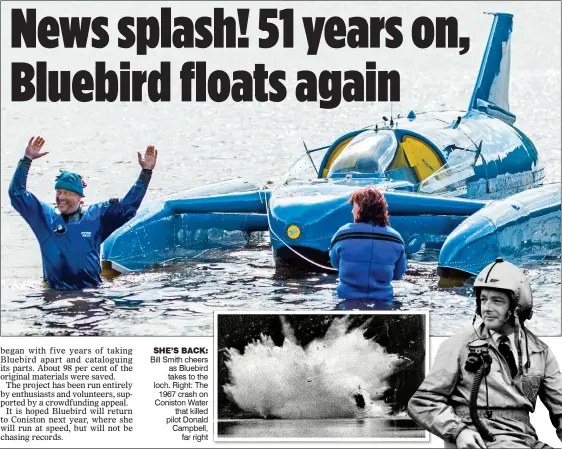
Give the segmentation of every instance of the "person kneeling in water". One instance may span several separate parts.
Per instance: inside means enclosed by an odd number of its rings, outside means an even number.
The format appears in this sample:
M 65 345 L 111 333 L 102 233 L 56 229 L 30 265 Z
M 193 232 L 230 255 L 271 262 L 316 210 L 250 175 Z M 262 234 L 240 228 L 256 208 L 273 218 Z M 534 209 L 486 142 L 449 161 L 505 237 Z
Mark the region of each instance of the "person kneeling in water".
M 23 158 L 19 161 L 9 189 L 9 196 L 13 207 L 19 212 L 29 225 L 37 238 L 41 250 L 44 280 L 52 290 L 72 290 L 96 287 L 102 283 L 100 255 L 101 243 L 116 230 L 134 217 L 146 193 L 152 172 L 156 164 L 158 152 L 153 146 L 148 146 L 143 156 L 138 152 L 138 160 L 142 170 L 138 179 L 122 200 L 116 199 L 83 207 L 82 202 L 86 185 L 79 174 L 62 170 L 55 183 L 56 208 L 40 201 L 26 189 L 27 177 L 33 160 L 43 157 L 49 153 L 41 151 L 46 141 L 41 137 L 31 137 Z
M 339 283 L 336 290 L 339 297 L 346 300 L 370 301 L 373 306 L 390 304 L 393 299 L 393 288 L 390 281 L 401 279 L 406 270 L 406 255 L 403 241 L 399 233 L 390 227 L 386 201 L 382 193 L 373 186 L 368 186 L 357 191 L 352 194 L 349 201 L 354 206 L 352 211 L 354 222 L 343 226 L 338 230 L 332 239 L 330 251 L 330 259 L 333 267 L 339 269 Z M 352 308 L 365 308 L 360 306 Z

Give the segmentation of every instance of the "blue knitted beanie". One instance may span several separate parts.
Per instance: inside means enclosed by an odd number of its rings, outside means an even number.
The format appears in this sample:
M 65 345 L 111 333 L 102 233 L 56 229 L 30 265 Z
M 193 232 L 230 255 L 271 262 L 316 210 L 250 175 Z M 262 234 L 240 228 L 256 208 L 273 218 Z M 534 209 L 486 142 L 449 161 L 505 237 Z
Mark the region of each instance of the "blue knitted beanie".
M 61 172 L 56 178 L 55 189 L 63 189 L 74 192 L 82 196 L 83 196 L 83 184 L 81 176 L 79 174 L 67 171 L 61 170 Z

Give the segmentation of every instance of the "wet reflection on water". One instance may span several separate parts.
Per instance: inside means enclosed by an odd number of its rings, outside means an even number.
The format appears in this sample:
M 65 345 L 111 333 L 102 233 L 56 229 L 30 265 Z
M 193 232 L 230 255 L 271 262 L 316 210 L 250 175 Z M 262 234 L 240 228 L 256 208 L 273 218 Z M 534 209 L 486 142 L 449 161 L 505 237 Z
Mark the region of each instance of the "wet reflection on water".
M 298 277 L 287 277 L 276 273 L 270 249 L 265 240 L 260 244 L 237 250 L 209 252 L 197 259 L 166 264 L 143 272 L 126 274 L 104 282 L 101 288 L 70 292 L 56 292 L 43 289 L 43 285 L 2 281 L 2 335 L 213 335 L 213 310 L 278 311 L 355 309 L 370 310 L 431 310 L 430 329 L 431 335 L 444 336 L 454 333 L 470 324 L 475 306 L 470 279 L 463 287 L 439 288 L 435 262 L 409 261 L 408 271 L 401 281 L 394 282 L 395 302 L 385 307 L 369 304 L 353 304 L 339 299 L 335 294 L 337 278 L 334 274 L 308 273 Z M 560 261 L 551 261 L 528 266 L 524 269 L 531 282 L 535 304 L 535 313 L 529 324 L 530 329 L 541 336 L 560 335 Z

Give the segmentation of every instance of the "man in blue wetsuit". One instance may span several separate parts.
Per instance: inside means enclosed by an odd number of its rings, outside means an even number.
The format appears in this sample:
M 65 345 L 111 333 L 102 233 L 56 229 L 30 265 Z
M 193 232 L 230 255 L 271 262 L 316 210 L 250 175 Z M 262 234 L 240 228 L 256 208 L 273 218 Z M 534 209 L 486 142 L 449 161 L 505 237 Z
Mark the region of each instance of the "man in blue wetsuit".
M 86 185 L 79 174 L 63 171 L 56 179 L 55 187 L 57 208 L 40 201 L 26 189 L 27 178 L 32 161 L 49 153 L 41 151 L 46 140 L 40 137 L 30 139 L 24 157 L 20 160 L 9 188 L 9 194 L 12 206 L 18 211 L 30 226 L 40 244 L 43 266 L 43 278 L 51 289 L 60 290 L 71 290 L 96 287 L 102 283 L 100 275 L 101 271 L 100 252 L 102 242 L 112 233 L 132 218 L 136 213 L 147 190 L 151 175 L 156 163 L 158 151 L 152 146 L 148 146 L 144 155 L 138 154 L 138 160 L 142 170 L 138 179 L 123 199 L 113 199 L 86 207 L 82 207 L 83 189 Z

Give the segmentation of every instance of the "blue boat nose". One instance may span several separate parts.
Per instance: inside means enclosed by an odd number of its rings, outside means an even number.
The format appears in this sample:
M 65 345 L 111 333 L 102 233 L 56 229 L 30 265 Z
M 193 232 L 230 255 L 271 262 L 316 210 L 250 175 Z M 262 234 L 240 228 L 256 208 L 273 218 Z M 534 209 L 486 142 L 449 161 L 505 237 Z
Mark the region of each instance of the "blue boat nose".
M 475 215 L 466 220 L 457 227 L 449 236 L 446 240 L 440 252 L 438 264 L 438 269 L 451 268 L 475 275 L 481 271 L 492 259 L 492 262 L 499 253 L 498 233 L 495 224 L 486 217 Z

